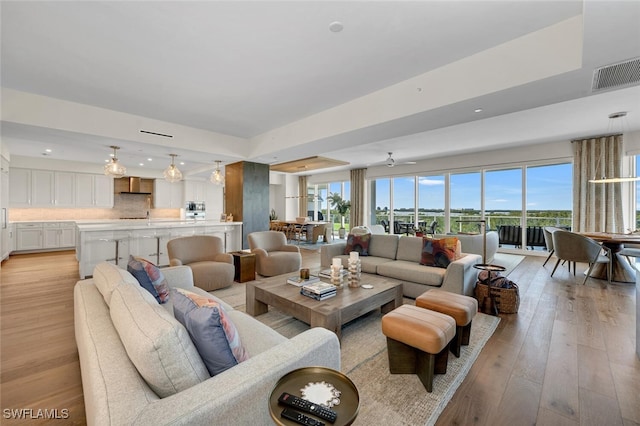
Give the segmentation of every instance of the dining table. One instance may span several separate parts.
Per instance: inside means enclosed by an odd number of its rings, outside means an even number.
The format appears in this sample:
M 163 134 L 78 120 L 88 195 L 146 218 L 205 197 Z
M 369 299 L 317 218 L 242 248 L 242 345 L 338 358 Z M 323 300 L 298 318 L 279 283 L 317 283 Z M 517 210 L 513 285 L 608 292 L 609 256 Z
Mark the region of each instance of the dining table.
M 307 241 L 313 243 L 317 243 L 319 236 L 322 236 L 324 242 L 328 242 L 331 238 L 332 235 L 331 230 L 331 223 L 326 221 L 310 221 L 302 222 L 295 220 L 286 220 L 282 222 L 284 222 L 291 226 L 297 226 L 304 227 L 306 235 Z M 298 238 L 298 244 L 300 241 Z
M 620 252 L 627 244 L 640 245 L 640 234 L 633 233 L 629 234 L 625 234 L 601 232 L 581 232 L 580 234 L 590 238 L 598 242 L 604 247 L 608 248 L 611 252 L 611 268 L 612 274 L 611 281 L 626 283 L 636 283 L 636 270 Z M 607 280 L 607 264 L 596 264 L 592 270 L 591 277 Z

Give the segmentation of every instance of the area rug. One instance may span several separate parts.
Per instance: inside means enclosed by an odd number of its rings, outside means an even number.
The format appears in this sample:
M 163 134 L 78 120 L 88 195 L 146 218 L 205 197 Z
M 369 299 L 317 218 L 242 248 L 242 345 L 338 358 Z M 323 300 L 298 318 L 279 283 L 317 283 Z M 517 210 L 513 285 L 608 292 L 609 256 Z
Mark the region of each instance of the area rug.
M 492 262 L 494 264 L 502 266 L 506 268 L 506 270 L 500 274 L 507 276 L 524 260 L 525 256 L 503 253 L 496 253 Z
M 341 369 L 357 386 L 360 397 L 360 411 L 354 425 L 382 424 L 405 425 L 433 425 L 461 383 L 500 321 L 500 318 L 478 313 L 473 320 L 470 345 L 461 347 L 461 357 L 457 358 L 450 354 L 447 369 L 447 374 L 434 376 L 433 392 L 428 393 L 416 375 L 393 375 L 389 374 L 386 344 L 386 338 L 381 331 L 381 313 L 372 312 L 345 325 L 342 331 L 341 358 Z M 289 338 L 309 329 L 308 325 L 289 316 L 271 307 L 268 312 L 255 318 Z M 236 308 L 245 311 L 244 284 L 235 284 L 232 288 L 211 292 Z M 404 303 L 414 305 L 414 300 L 405 298 Z

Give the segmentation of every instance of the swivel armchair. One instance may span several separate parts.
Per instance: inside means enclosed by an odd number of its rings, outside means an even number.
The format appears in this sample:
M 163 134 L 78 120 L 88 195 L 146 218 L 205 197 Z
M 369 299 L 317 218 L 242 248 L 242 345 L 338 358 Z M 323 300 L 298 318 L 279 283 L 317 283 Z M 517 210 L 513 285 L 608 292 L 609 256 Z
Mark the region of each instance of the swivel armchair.
M 206 235 L 191 236 L 176 238 L 168 241 L 167 248 L 171 266 L 187 265 L 191 268 L 195 285 L 206 291 L 210 291 L 233 285 L 235 269 L 233 262 L 233 256 L 224 252 L 223 242 L 219 237 Z
M 295 245 L 287 244 L 287 238 L 282 232 L 272 231 L 251 232 L 247 237 L 249 246 L 251 250 L 256 256 L 256 272 L 261 275 L 267 277 L 284 274 L 291 272 L 297 272 L 301 268 L 302 260 L 299 248 Z

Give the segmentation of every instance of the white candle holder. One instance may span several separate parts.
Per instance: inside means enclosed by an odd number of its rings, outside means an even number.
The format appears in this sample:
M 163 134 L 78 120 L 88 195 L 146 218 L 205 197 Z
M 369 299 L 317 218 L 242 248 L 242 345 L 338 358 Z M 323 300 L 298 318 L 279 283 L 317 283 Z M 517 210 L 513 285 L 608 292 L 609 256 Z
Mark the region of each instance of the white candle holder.
M 361 280 L 361 260 L 357 257 L 350 257 L 348 261 L 348 286 L 353 288 L 354 287 L 359 287 Z
M 343 267 L 341 264 L 337 266 L 334 262 L 331 267 L 331 276 L 330 280 L 332 284 L 339 288 L 341 288 L 343 284 L 343 277 L 342 270 L 343 272 Z

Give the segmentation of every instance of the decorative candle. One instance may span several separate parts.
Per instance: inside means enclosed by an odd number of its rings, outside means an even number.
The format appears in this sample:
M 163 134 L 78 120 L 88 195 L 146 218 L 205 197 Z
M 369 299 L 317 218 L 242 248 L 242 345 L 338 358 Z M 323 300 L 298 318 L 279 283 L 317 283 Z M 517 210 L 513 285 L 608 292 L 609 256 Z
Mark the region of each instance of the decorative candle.
M 350 254 L 350 258 L 351 260 L 355 260 L 359 259 L 359 253 L 356 251 L 351 251 Z
M 342 263 L 341 258 L 337 257 L 334 257 L 332 260 L 332 265 L 338 267 L 342 265 Z

